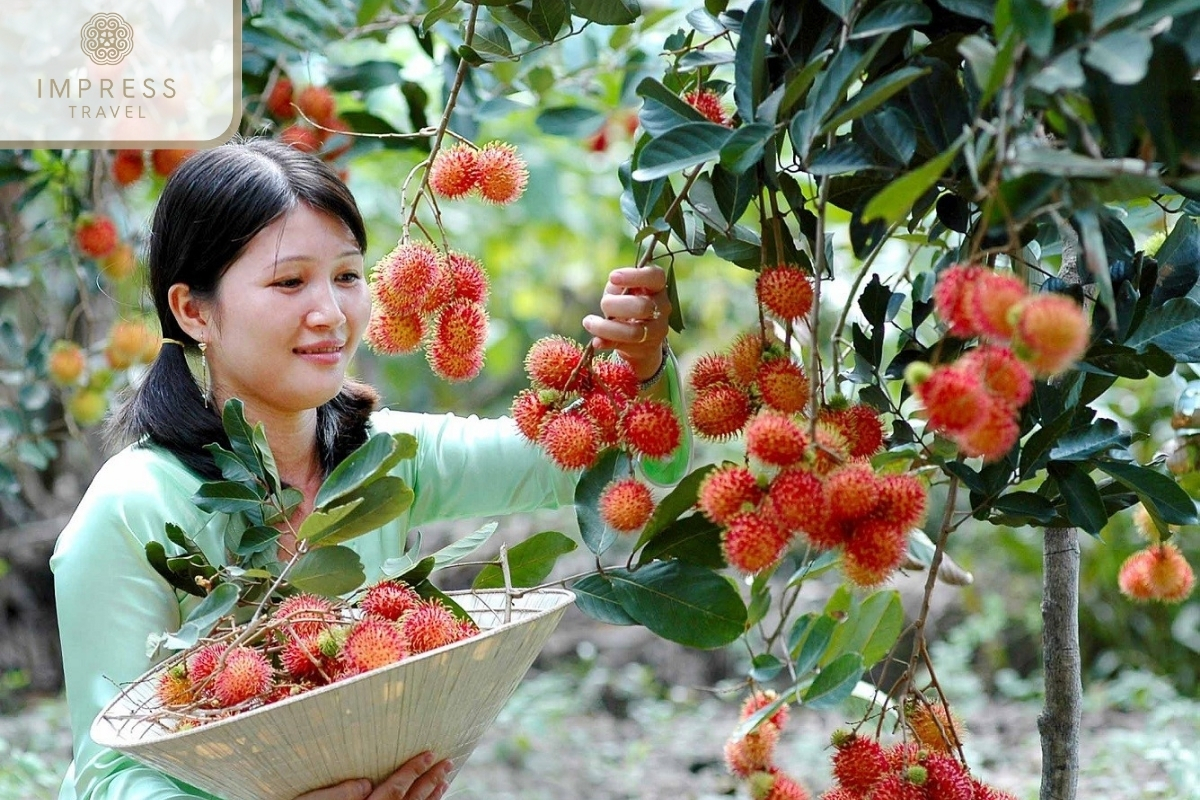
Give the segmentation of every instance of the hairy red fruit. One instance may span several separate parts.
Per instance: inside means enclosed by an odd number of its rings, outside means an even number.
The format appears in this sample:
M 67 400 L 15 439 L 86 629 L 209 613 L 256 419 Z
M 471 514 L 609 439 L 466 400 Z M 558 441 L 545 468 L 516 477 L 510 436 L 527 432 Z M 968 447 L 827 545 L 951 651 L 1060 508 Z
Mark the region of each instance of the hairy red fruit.
M 197 151 L 189 149 L 157 149 L 151 151 L 151 165 L 154 173 L 162 177 L 168 177 L 188 158 Z
M 374 308 L 364 335 L 364 340 L 372 351 L 385 355 L 400 355 L 414 352 L 419 348 L 427 330 L 426 318 L 418 313 L 395 313 L 383 308 Z
M 410 654 L 409 644 L 406 638 L 406 631 L 402 631 L 399 624 L 368 616 L 352 625 L 340 650 L 339 658 L 348 675 L 357 675 L 400 661 Z
M 976 374 L 949 366 L 942 366 L 935 369 L 929 377 L 915 389 L 915 393 L 927 410 L 929 425 L 936 430 L 952 434 L 965 434 L 982 424 L 987 408 L 994 402 L 987 396 L 980 379 Z
M 321 138 L 317 130 L 302 123 L 295 123 L 281 130 L 278 136 L 279 141 L 295 149 L 308 153 L 315 153 L 321 149 Z
M 279 653 L 280 663 L 284 670 L 293 680 L 302 681 L 323 682 L 335 672 L 335 664 L 321 652 L 319 635 L 290 638 Z
M 810 397 L 810 384 L 802 368 L 786 356 L 767 360 L 758 367 L 755 380 L 764 403 L 775 410 L 789 414 L 802 412 L 807 407 Z
M 439 338 L 434 338 L 426 352 L 427 360 L 434 374 L 444 380 L 451 382 L 463 382 L 475 378 L 482 369 L 484 358 L 482 345 L 473 350 L 463 351 L 451 346 Z
M 295 110 L 292 105 L 294 93 L 294 85 L 289 77 L 281 75 L 277 79 L 266 99 L 265 106 L 269 113 L 281 120 L 291 120 L 295 115 Z
M 373 274 L 376 294 L 380 302 L 389 311 L 399 314 L 419 312 L 432 289 L 437 283 L 438 275 L 442 268 L 442 257 L 439 251 L 428 242 L 418 241 L 401 241 L 374 266 Z
M 186 664 L 187 674 L 193 685 L 199 687 L 204 681 L 210 677 L 216 668 L 222 655 L 225 651 L 226 645 L 217 643 L 213 643 L 201 647 L 187 657 Z
M 302 114 L 310 120 L 321 125 L 326 125 L 335 117 L 336 107 L 336 102 L 332 93 L 328 88 L 310 85 L 303 88 L 295 98 L 295 103 Z
M 1033 378 L 1025 364 L 1021 362 L 1009 348 L 995 345 L 983 345 L 964 355 L 957 363 L 957 367 L 964 371 L 974 372 L 979 375 L 987 392 L 1005 404 L 1014 408 L 1020 408 L 1029 400 L 1033 389 Z
M 514 421 L 522 435 L 531 442 L 538 441 L 540 428 L 547 416 L 552 410 L 552 406 L 542 402 L 538 391 L 533 389 L 524 389 L 516 395 L 511 406 L 511 414 Z
M 739 715 L 740 720 L 746 720 L 755 713 L 778 700 L 778 694 L 773 690 L 768 689 L 763 691 L 756 690 L 746 697 L 742 704 Z M 766 721 L 775 726 L 780 733 L 784 730 L 788 720 L 789 712 L 788 704 L 783 703 Z
M 1090 335 L 1089 323 L 1080 306 L 1070 298 L 1055 294 L 1042 294 L 1027 298 L 1015 311 L 1017 318 L 1012 342 L 1014 350 L 1019 357 L 1028 362 L 1039 376 L 1053 376 L 1065 370 L 1075 363 L 1086 351 Z
M 488 330 L 488 317 L 485 309 L 481 304 L 465 300 L 454 300 L 443 308 L 438 317 L 434 332 L 434 342 L 458 353 L 470 353 L 481 349 L 486 341 Z
M 979 424 L 972 429 L 953 437 L 965 455 L 972 456 L 981 456 L 985 462 L 994 462 L 1006 456 L 1019 438 L 1020 432 L 1015 410 L 1001 402 L 994 401 L 984 406 Z
M 143 150 L 122 149 L 115 152 L 112 164 L 112 172 L 115 183 L 122 187 L 128 186 L 139 180 L 145 172 L 145 160 Z
M 763 268 L 756 281 L 756 291 L 758 299 L 771 314 L 785 321 L 803 318 L 811 311 L 814 299 L 812 286 L 807 275 L 801 269 L 788 265 Z
M 314 594 L 302 592 L 291 596 L 282 601 L 272 616 L 278 627 L 278 638 L 283 641 L 288 638 L 314 636 L 326 629 L 337 618 L 331 602 L 325 598 Z
M 423 603 L 403 618 L 402 623 L 404 635 L 413 654 L 423 653 L 462 640 L 464 629 L 455 616 L 446 606 L 434 599 Z
M 858 404 L 842 409 L 824 411 L 819 418 L 826 421 L 840 432 L 846 440 L 850 457 L 863 458 L 872 456 L 881 450 L 884 442 L 884 428 L 878 413 L 869 406 Z
M 904 776 L 896 773 L 891 773 L 884 776 L 876 783 L 869 796 L 871 800 L 928 800 L 923 787 L 914 783 Z
M 929 800 L 974 800 L 974 791 L 969 774 L 963 765 L 951 756 L 939 753 L 929 753 L 922 762 L 927 774 L 925 786 Z
M 863 796 L 844 787 L 834 785 L 820 796 L 820 800 L 862 800 Z
M 613 446 L 619 442 L 620 436 L 620 422 L 621 412 L 620 408 L 612 398 L 600 389 L 595 389 L 585 395 L 582 411 L 595 425 L 599 438 L 601 448 Z
M 843 788 L 860 796 L 865 796 L 876 782 L 888 771 L 888 763 L 881 745 L 877 740 L 862 735 L 851 735 L 836 746 L 836 750 L 832 758 L 833 774 Z
M 880 500 L 876 513 L 881 517 L 893 521 L 898 527 L 907 530 L 920 526 L 925 517 L 927 506 L 927 492 L 921 480 L 913 474 L 893 474 L 880 477 L 878 485 Z
M 853 532 L 845 546 L 843 564 L 843 572 L 850 581 L 861 588 L 875 587 L 886 581 L 902 563 L 907 547 L 908 535 L 907 530 L 899 527 L 893 521 L 876 518 L 864 520 L 854 526 Z
M 116 226 L 109 217 L 99 214 L 84 214 L 79 217 L 74 232 L 74 238 L 76 246 L 81 253 L 88 257 L 98 259 L 105 257 L 114 251 L 119 241 Z
M 763 492 L 750 470 L 742 466 L 722 466 L 709 472 L 702 481 L 697 491 L 697 506 L 708 519 L 720 525 L 727 525 L 738 514 L 755 509 L 763 497 Z
M 464 197 L 478 186 L 480 175 L 480 169 L 477 150 L 469 144 L 459 143 L 447 148 L 441 149 L 435 156 L 429 170 L 429 186 L 437 196 L 452 200 Z
M 158 700 L 162 705 L 167 707 L 188 705 L 195 700 L 191 682 L 182 663 L 160 674 L 155 687 L 155 693 Z
M 527 353 L 524 362 L 526 372 L 532 384 L 538 388 L 545 388 L 563 391 L 577 387 L 580 381 L 578 373 L 572 383 L 571 376 L 579 368 L 583 352 L 581 346 L 574 341 L 558 335 L 552 335 L 534 342 Z
M 648 486 L 635 478 L 626 478 L 612 481 L 603 490 L 599 499 L 599 509 L 601 517 L 607 525 L 619 532 L 625 533 L 635 531 L 643 527 L 654 511 L 654 501 Z
M 825 481 L 825 491 L 831 518 L 837 522 L 853 522 L 861 519 L 872 513 L 880 504 L 879 480 L 868 462 L 855 461 L 843 465 L 830 472 Z
M 711 89 L 702 89 L 686 92 L 683 99 L 708 120 L 718 125 L 731 126 L 731 121 L 724 109 L 719 95 Z
M 911 741 L 905 741 L 896 743 L 884 749 L 884 753 L 887 760 L 888 770 L 892 772 L 903 773 L 911 766 L 918 764 L 922 752 L 919 744 Z
M 666 458 L 679 446 L 682 434 L 681 427 L 672 407 L 669 403 L 657 400 L 641 399 L 629 404 L 621 418 L 620 425 L 623 440 L 634 453 L 653 458 Z
M 517 154 L 515 147 L 507 143 L 495 141 L 485 145 L 476 155 L 476 164 L 478 172 L 477 185 L 481 196 L 487 201 L 499 204 L 506 204 L 514 202 L 524 193 L 528 180 L 528 172 L 524 161 Z
M 816 474 L 824 476 L 842 464 L 849 460 L 849 444 L 841 431 L 826 422 L 818 421 L 816 428 L 813 469 Z
M 451 250 L 446 254 L 446 263 L 448 274 L 452 281 L 453 297 L 486 305 L 489 293 L 489 279 L 478 261 L 467 254 Z
M 223 665 L 215 675 L 207 691 L 220 707 L 230 707 L 267 694 L 272 690 L 274 683 L 271 665 L 263 654 L 249 647 L 239 646 L 231 648 L 225 655 Z
M 732 774 L 746 779 L 755 772 L 764 771 L 770 768 L 779 733 L 775 726 L 768 722 L 759 726 L 742 738 L 728 740 L 724 747 L 724 754 L 727 767 Z
M 792 466 L 802 459 L 809 444 L 807 436 L 796 421 L 788 415 L 764 410 L 754 417 L 746 427 L 745 436 L 747 452 L 750 456 L 767 465 L 781 467 Z
M 800 468 L 782 470 L 770 483 L 764 509 L 786 529 L 803 533 L 813 545 L 821 549 L 832 549 L 842 544 L 845 538 L 840 526 L 833 523 L 830 518 L 828 501 L 823 481 L 809 470 Z
M 972 778 L 972 787 L 974 791 L 974 800 L 1017 800 L 1016 796 L 1007 792 L 1003 791 Z
M 906 710 L 905 721 L 917 742 L 925 749 L 932 752 L 952 754 L 960 745 L 965 732 L 964 723 L 955 715 L 948 711 L 945 705 L 939 701 L 934 703 L 922 702 L 911 703 Z
M 416 312 L 424 316 L 432 318 L 447 305 L 456 299 L 454 280 L 447 259 L 442 259 L 439 263 L 428 291 Z
M 627 402 L 634 399 L 640 391 L 640 382 L 632 367 L 623 358 L 614 358 L 594 359 L 591 363 L 591 369 L 594 382 L 602 390 L 611 394 L 614 400 L 621 402 Z
M 768 344 L 758 332 L 745 332 L 736 337 L 730 347 L 728 354 L 730 362 L 730 374 L 733 381 L 739 386 L 748 387 L 755 381 Z
M 406 582 L 394 580 L 383 580 L 368 588 L 358 605 L 368 617 L 374 617 L 393 622 L 397 621 L 406 613 L 414 609 L 422 600 L 419 594 Z
M 712 386 L 731 383 L 733 379 L 732 374 L 732 362 L 728 355 L 712 353 L 706 353 L 697 358 L 689 375 L 689 385 L 692 390 L 698 393 Z
M 751 796 L 756 800 L 809 800 L 810 795 L 806 789 L 792 777 L 777 769 L 773 769 L 770 773 L 758 773 L 765 779 L 758 782 L 751 780 Z
M 743 573 L 753 575 L 771 566 L 779 560 L 787 546 L 790 538 L 788 532 L 772 519 L 762 514 L 754 512 L 744 512 L 734 516 L 730 521 L 729 526 L 721 535 L 722 551 L 728 564 Z
M 988 270 L 980 266 L 959 264 L 949 268 L 940 275 L 934 291 L 935 310 L 940 318 L 947 323 L 951 335 L 961 338 L 972 338 L 980 332 L 974 313 L 974 293 L 980 279 Z
M 545 421 L 541 429 L 538 440 L 553 462 L 565 470 L 583 469 L 592 465 L 598 456 L 599 448 L 598 433 L 590 419 L 581 414 L 571 413 L 561 413 L 553 416 Z
M 1013 326 L 1011 315 L 1011 310 L 1027 296 L 1027 288 L 1022 280 L 1011 274 L 1004 274 L 984 269 L 970 294 L 971 316 L 979 333 L 988 338 L 999 340 L 1007 340 L 1012 336 Z
M 700 436 L 714 440 L 722 440 L 734 436 L 744 428 L 751 414 L 751 398 L 744 390 L 728 384 L 715 384 L 706 388 L 695 396 L 690 411 L 691 424 Z
M 1194 572 L 1176 545 L 1171 542 L 1164 542 L 1133 554 L 1123 563 L 1118 578 L 1118 584 L 1122 593 L 1134 600 L 1143 601 L 1155 600 L 1167 603 L 1178 603 L 1190 596 L 1195 584 Z

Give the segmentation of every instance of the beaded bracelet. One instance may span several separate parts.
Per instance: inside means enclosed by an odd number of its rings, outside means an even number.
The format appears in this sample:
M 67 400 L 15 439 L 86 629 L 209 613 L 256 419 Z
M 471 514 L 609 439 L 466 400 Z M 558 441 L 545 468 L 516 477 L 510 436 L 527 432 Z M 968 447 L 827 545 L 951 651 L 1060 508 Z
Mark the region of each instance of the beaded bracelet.
M 643 392 L 653 387 L 661 378 L 666 368 L 667 362 L 671 355 L 669 346 L 666 341 L 663 342 L 660 365 L 653 374 L 640 382 L 639 387 Z

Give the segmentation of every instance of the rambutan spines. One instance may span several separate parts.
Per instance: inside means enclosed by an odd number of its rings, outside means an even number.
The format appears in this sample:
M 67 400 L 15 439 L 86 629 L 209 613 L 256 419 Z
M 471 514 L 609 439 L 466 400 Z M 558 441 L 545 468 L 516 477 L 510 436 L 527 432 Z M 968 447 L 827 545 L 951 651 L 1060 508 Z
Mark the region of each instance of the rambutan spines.
M 1138 602 L 1157 601 L 1168 603 L 1178 603 L 1190 596 L 1195 584 L 1195 577 L 1193 569 L 1173 542 L 1163 542 L 1130 555 L 1121 567 L 1118 578 L 1118 586 L 1123 594 Z
M 614 479 L 603 490 L 599 499 L 599 513 L 606 524 L 618 532 L 627 533 L 641 529 L 652 515 L 654 508 L 654 501 L 649 487 L 635 478 Z
M 731 123 L 730 119 L 723 107 L 720 96 L 713 90 L 705 88 L 686 92 L 683 99 L 708 120 L 716 124 L 728 127 Z
M 482 198 L 487 201 L 498 204 L 506 204 L 516 201 L 524 193 L 528 180 L 528 171 L 524 161 L 517 154 L 515 147 L 507 143 L 495 141 L 488 143 L 477 152 L 475 161 L 477 172 L 476 185 Z
M 115 225 L 109 217 L 99 214 L 84 214 L 79 217 L 74 233 L 74 237 L 77 248 L 85 256 L 96 259 L 102 258 L 108 255 L 116 248 L 119 241 L 118 233 Z
M 1029 399 L 1033 390 L 1033 378 L 1028 368 L 1015 355 L 1009 348 L 995 345 L 983 345 L 965 354 L 957 363 L 959 370 L 975 372 L 981 379 L 985 390 L 993 397 L 1014 408 L 1021 408 Z
M 186 660 L 186 672 L 193 685 L 199 688 L 212 674 L 216 668 L 222 655 L 225 651 L 226 645 L 219 643 L 211 643 L 195 650 Z
M 789 531 L 797 531 L 805 534 L 812 544 L 821 549 L 832 549 L 844 543 L 845 537 L 841 527 L 831 521 L 828 501 L 823 480 L 809 470 L 800 468 L 782 470 L 770 483 L 763 511 Z
M 383 580 L 369 587 L 358 604 L 367 616 L 394 622 L 399 620 L 406 613 L 414 609 L 423 599 L 409 584 L 396 580 Z
M 282 601 L 273 614 L 273 619 L 278 623 L 279 639 L 283 639 L 315 636 L 327 628 L 336 619 L 331 602 L 326 598 L 310 593 L 300 593 L 291 596 Z
M 837 744 L 832 759 L 833 774 L 842 787 L 859 796 L 865 796 L 880 778 L 889 771 L 889 765 L 882 747 L 878 741 L 870 737 L 852 734 Z
M 451 280 L 454 298 L 485 304 L 488 298 L 490 289 L 489 280 L 485 271 L 476 259 L 464 253 L 451 250 L 446 255 L 447 273 Z
M 728 351 L 728 355 L 730 362 L 730 374 L 733 381 L 741 387 L 748 387 L 754 383 L 765 354 L 769 348 L 769 342 L 759 333 L 755 331 L 741 333 L 735 338 Z
M 688 383 L 690 388 L 698 393 L 712 386 L 727 384 L 733 381 L 731 358 L 726 354 L 706 353 L 697 358 L 689 374 Z
M 774 703 L 780 696 L 773 690 L 767 689 L 754 691 L 744 699 L 739 712 L 739 718 L 744 721 L 760 710 Z M 784 703 L 766 720 L 781 732 L 785 729 L 789 716 L 789 706 Z
M 399 661 L 408 656 L 410 652 L 409 643 L 399 624 L 373 617 L 367 617 L 352 625 L 340 650 L 339 659 L 349 675 L 361 674 Z
M 971 317 L 978 332 L 985 337 L 995 340 L 1006 341 L 1013 335 L 1012 309 L 1026 297 L 1028 292 L 1024 282 L 1013 274 L 999 273 L 990 270 L 982 270 L 968 300 L 971 305 Z
M 936 314 L 947 324 L 950 335 L 962 338 L 971 338 L 979 334 L 980 330 L 975 317 L 974 293 L 980 279 L 988 270 L 977 265 L 967 265 L 957 264 L 942 272 L 934 289 L 934 298 Z
M 746 427 L 745 436 L 747 454 L 764 464 L 777 467 L 786 467 L 794 465 L 802 459 L 809 444 L 807 436 L 795 420 L 787 415 L 769 411 L 764 411 L 755 416 Z
M 449 345 L 441 338 L 434 338 L 426 351 L 426 358 L 432 371 L 441 379 L 450 382 L 464 382 L 475 378 L 482 369 L 484 358 L 482 346 L 473 350 L 463 351 Z
M 634 399 L 640 391 L 640 382 L 633 368 L 623 358 L 599 358 L 593 360 L 590 365 L 593 382 L 599 390 L 611 394 L 614 399 L 627 402 Z
M 789 321 L 806 317 L 812 308 L 814 296 L 812 287 L 808 277 L 803 271 L 796 267 L 788 265 L 763 268 L 756 281 L 756 292 L 759 302 L 773 315 L 785 321 Z
M 877 411 L 869 406 L 861 404 L 857 404 L 837 409 L 823 409 L 818 418 L 829 424 L 839 431 L 846 440 L 849 456 L 853 458 L 867 458 L 874 455 L 882 449 L 885 437 L 883 424 Z
M 913 782 L 906 776 L 896 773 L 890 773 L 883 776 L 873 787 L 869 796 L 870 800 L 927 800 L 924 787 Z
M 744 466 L 728 465 L 715 468 L 705 476 L 697 490 L 697 506 L 708 519 L 719 525 L 726 525 L 738 514 L 756 509 L 764 494 L 752 472 Z
M 748 778 L 756 772 L 768 770 L 772 763 L 779 735 L 778 729 L 768 722 L 762 724 L 742 738 L 728 740 L 724 747 L 724 754 L 727 767 L 731 773 L 739 777 Z
M 770 779 L 763 781 L 760 787 L 752 790 L 752 796 L 757 800 L 809 800 L 810 795 L 803 785 L 792 777 L 777 769 L 765 775 Z
M 543 424 L 539 433 L 538 441 L 554 463 L 566 470 L 583 469 L 593 465 L 599 453 L 599 436 L 594 423 L 583 414 L 570 412 L 551 415 Z
M 782 556 L 790 540 L 790 533 L 766 515 L 754 512 L 744 512 L 734 516 L 721 535 L 722 551 L 728 564 L 743 573 L 749 575 L 757 574 L 776 563 Z
M 411 653 L 418 654 L 460 641 L 464 636 L 464 629 L 449 608 L 435 600 L 429 600 L 422 603 L 403 618 L 400 624 Z
M 538 442 L 541 425 L 553 411 L 553 407 L 541 400 L 539 391 L 535 389 L 526 389 L 519 392 L 514 398 L 510 412 L 515 424 L 522 435 L 531 442 Z
M 428 178 L 430 187 L 437 196 L 452 200 L 462 198 L 478 187 L 480 172 L 476 148 L 462 142 L 450 147 L 439 150 L 430 165 Z
M 909 703 L 906 709 L 905 723 L 921 747 L 931 752 L 951 754 L 960 747 L 965 731 L 964 723 L 941 702 L 926 702 L 918 700 Z
M 690 408 L 690 421 L 697 434 L 705 438 L 718 441 L 728 439 L 742 431 L 749 420 L 752 412 L 752 399 L 745 390 L 729 384 L 714 384 L 697 393 Z
M 415 352 L 420 346 L 427 332 L 426 318 L 418 313 L 393 313 L 381 308 L 374 308 L 364 335 L 364 339 L 370 349 L 384 355 L 400 355 Z
M 577 388 L 581 382 L 580 375 L 584 372 L 580 368 L 584 350 L 577 342 L 558 335 L 551 335 L 538 340 L 531 345 L 524 360 L 525 371 L 534 387 L 566 391 Z
M 788 357 L 779 357 L 767 360 L 760 364 L 755 374 L 755 383 L 764 403 L 771 408 L 786 414 L 802 413 L 809 403 L 810 384 L 802 368 Z
M 176 667 L 166 671 L 160 675 L 155 687 L 156 697 L 163 706 L 170 707 L 184 706 L 194 701 L 195 698 L 191 682 L 186 673 L 186 669 L 181 669 L 182 665 L 176 665 Z
M 993 402 L 984 391 L 980 378 L 974 373 L 951 366 L 941 366 L 934 369 L 927 379 L 915 388 L 915 393 L 927 410 L 929 424 L 932 428 L 951 434 L 965 434 L 981 424 L 988 406 Z
M 1036 374 L 1046 377 L 1055 375 L 1067 369 L 1085 353 L 1089 342 L 1090 327 L 1081 307 L 1073 299 L 1057 294 L 1040 294 L 1028 298 L 1013 310 L 1016 320 L 1012 339 L 1013 349 L 1017 356 L 1029 363 Z
M 377 263 L 372 274 L 379 302 L 392 313 L 401 314 L 420 312 L 429 293 L 437 282 L 438 274 L 442 267 L 442 255 L 432 244 L 420 241 L 402 241 Z
M 284 645 L 279 654 L 280 665 L 292 680 L 302 681 L 325 682 L 334 671 L 335 663 L 321 652 L 319 635 L 309 636 L 292 638 Z
M 980 422 L 970 430 L 952 436 L 965 455 L 982 457 L 985 463 L 997 461 L 1006 456 L 1019 439 L 1020 429 L 1015 410 L 1002 402 L 994 401 L 984 406 Z
M 873 512 L 881 501 L 878 478 L 868 462 L 850 462 L 833 470 L 825 479 L 825 494 L 831 518 L 837 522 L 848 522 L 860 520 Z
M 256 650 L 245 646 L 235 646 L 223 654 L 223 661 L 214 673 L 211 681 L 202 692 L 217 703 L 219 707 L 228 707 L 235 706 L 257 697 L 264 696 L 272 690 L 274 684 L 272 667 L 263 654 Z
M 488 316 L 482 304 L 463 299 L 450 301 L 439 313 L 433 335 L 433 342 L 461 354 L 473 353 L 482 349 L 486 340 L 488 331 Z
M 872 518 L 861 521 L 853 526 L 853 531 L 845 545 L 843 560 L 843 572 L 850 581 L 861 588 L 872 588 L 885 582 L 903 562 L 908 540 L 908 532 L 890 520 Z
M 628 448 L 634 453 L 653 458 L 664 458 L 670 455 L 680 444 L 682 433 L 680 424 L 670 404 L 659 400 L 642 399 L 634 401 L 627 406 L 620 420 L 620 428 L 622 439 Z
M 926 770 L 925 788 L 929 800 L 974 800 L 974 791 L 969 774 L 964 766 L 953 757 L 939 753 L 929 753 L 922 760 L 922 765 Z
M 927 491 L 921 479 L 911 474 L 894 474 L 880 476 L 878 485 L 880 500 L 876 512 L 880 517 L 893 521 L 898 527 L 907 530 L 920 526 L 925 518 L 927 507 Z

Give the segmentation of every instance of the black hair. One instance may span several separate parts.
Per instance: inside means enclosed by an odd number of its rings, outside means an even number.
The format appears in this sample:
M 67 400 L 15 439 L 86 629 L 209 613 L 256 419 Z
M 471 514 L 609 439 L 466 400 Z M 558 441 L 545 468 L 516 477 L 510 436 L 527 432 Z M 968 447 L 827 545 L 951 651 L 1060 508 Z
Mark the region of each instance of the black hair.
M 365 226 L 354 198 L 343 181 L 320 159 L 272 140 L 256 138 L 236 141 L 191 155 L 174 171 L 163 189 L 152 218 L 147 261 L 149 287 L 164 338 L 180 341 L 189 349 L 199 344 L 184 332 L 169 307 L 169 287 L 182 282 L 200 299 L 213 299 L 220 279 L 258 233 L 301 203 L 343 221 L 362 252 L 367 246 Z M 148 441 L 171 451 L 190 469 L 207 479 L 220 478 L 220 470 L 204 446 L 213 442 L 229 447 L 218 409 L 202 395 L 185 358 L 185 347 L 167 342 L 109 422 L 109 437 L 116 442 Z M 366 420 L 379 398 L 371 387 L 348 380 L 338 395 L 318 408 L 317 442 L 321 464 L 327 473 L 366 439 Z

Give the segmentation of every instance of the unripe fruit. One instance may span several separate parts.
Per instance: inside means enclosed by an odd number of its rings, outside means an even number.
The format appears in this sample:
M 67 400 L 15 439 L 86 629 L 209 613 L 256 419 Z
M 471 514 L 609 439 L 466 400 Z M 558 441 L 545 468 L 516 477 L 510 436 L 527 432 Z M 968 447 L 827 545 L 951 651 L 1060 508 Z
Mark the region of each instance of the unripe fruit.
M 108 342 L 104 352 L 109 365 L 116 370 L 125 369 L 141 360 L 153 335 L 143 322 L 132 320 L 117 320 L 110 330 Z
M 100 260 L 99 265 L 101 273 L 111 280 L 119 282 L 129 279 L 136 272 L 138 264 L 136 254 L 132 245 L 126 242 L 119 242 L 111 252 Z
M 82 375 L 86 367 L 86 356 L 78 344 L 65 340 L 56 341 L 50 351 L 47 362 L 47 370 L 52 380 L 59 386 L 67 386 L 75 384 Z
M 85 389 L 74 394 L 68 402 L 67 411 L 75 422 L 82 427 L 89 427 L 96 424 L 102 420 L 108 408 L 108 400 L 106 395 L 102 392 L 90 389 Z

